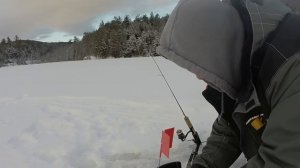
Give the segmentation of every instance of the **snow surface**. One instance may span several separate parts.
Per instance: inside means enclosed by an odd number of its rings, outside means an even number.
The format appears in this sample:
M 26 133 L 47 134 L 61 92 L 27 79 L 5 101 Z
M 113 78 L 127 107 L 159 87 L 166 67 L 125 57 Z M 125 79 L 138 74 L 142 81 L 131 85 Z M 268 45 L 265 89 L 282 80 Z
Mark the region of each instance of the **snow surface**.
M 167 128 L 174 127 L 178 129 L 188 130 L 180 110 L 169 91 L 152 59 L 147 58 L 92 60 L 9 67 L 0 68 L 0 131 L 1 135 L 0 144 L 0 166 L 4 168 L 129 168 L 152 168 L 157 167 L 160 147 L 161 131 Z M 177 97 L 182 107 L 193 123 L 203 142 L 209 135 L 212 123 L 217 116 L 215 111 L 203 98 L 201 94 L 206 85 L 189 72 L 179 67 L 173 63 L 158 56 L 156 59 Z M 179 160 L 185 165 L 194 146 L 192 142 L 182 142 L 175 137 L 169 160 L 163 157 L 161 163 Z M 235 165 L 240 166 L 245 162 L 242 157 Z

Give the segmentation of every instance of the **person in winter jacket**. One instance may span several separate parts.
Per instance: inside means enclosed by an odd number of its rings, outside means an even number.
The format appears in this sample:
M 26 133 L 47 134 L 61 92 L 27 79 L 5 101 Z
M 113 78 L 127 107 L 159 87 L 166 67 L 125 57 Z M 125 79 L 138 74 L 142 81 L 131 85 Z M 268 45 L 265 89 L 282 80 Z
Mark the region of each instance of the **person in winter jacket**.
M 161 36 L 160 45 L 156 52 L 195 74 L 209 85 L 202 95 L 214 106 L 219 115 L 213 125 L 211 134 L 201 153 L 193 160 L 192 168 L 219 168 L 230 167 L 242 152 L 249 162 L 243 167 L 252 168 L 266 167 L 270 168 L 283 167 L 300 167 L 300 16 L 295 13 L 280 0 L 233 0 L 229 1 L 209 0 L 180 0 L 178 4 L 170 16 Z

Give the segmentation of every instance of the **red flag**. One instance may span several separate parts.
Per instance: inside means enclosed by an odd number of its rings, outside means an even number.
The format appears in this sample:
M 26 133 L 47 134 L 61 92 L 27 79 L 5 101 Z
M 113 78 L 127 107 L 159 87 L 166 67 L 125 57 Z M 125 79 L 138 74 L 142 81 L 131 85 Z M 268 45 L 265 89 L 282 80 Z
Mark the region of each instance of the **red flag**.
M 166 129 L 165 132 L 168 136 L 169 134 L 170 140 L 169 146 L 170 144 L 169 148 L 172 148 L 173 138 L 175 128 L 169 128 L 171 129 Z
M 169 128 L 171 129 L 166 129 L 166 130 L 162 132 L 161 146 L 160 153 L 160 158 L 162 153 L 163 154 L 168 158 L 169 158 L 169 153 L 170 149 L 172 146 L 174 132 L 174 128 Z

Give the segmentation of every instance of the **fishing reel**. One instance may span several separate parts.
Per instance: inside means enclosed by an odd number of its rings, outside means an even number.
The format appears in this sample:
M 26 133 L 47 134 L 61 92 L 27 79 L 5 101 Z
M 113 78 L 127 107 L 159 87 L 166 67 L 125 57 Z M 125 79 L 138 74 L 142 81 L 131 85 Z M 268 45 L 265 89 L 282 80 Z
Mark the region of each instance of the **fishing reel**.
M 191 132 L 192 134 L 192 131 L 188 131 L 185 135 L 181 129 L 178 129 L 176 132 L 178 139 L 180 139 L 183 143 L 187 138 L 187 137 Z M 189 141 L 194 141 L 196 144 L 195 139 Z
M 190 131 L 185 135 L 182 131 L 183 130 L 179 129 L 176 131 L 176 133 L 178 137 L 178 139 L 182 140 L 180 141 L 185 141 L 185 140 L 187 136 Z

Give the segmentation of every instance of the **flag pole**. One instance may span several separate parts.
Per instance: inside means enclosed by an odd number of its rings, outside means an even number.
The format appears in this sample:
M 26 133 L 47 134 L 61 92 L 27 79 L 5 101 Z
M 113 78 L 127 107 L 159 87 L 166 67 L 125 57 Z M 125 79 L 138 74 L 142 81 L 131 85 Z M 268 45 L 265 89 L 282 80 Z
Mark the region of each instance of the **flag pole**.
M 162 140 L 163 136 L 162 136 L 161 141 L 160 150 L 159 154 L 158 167 L 159 168 L 161 163 L 161 152 L 162 144 Z M 163 135 L 164 130 L 163 132 L 162 130 L 162 135 Z
M 158 166 L 158 168 L 160 167 L 161 157 L 159 157 Z

